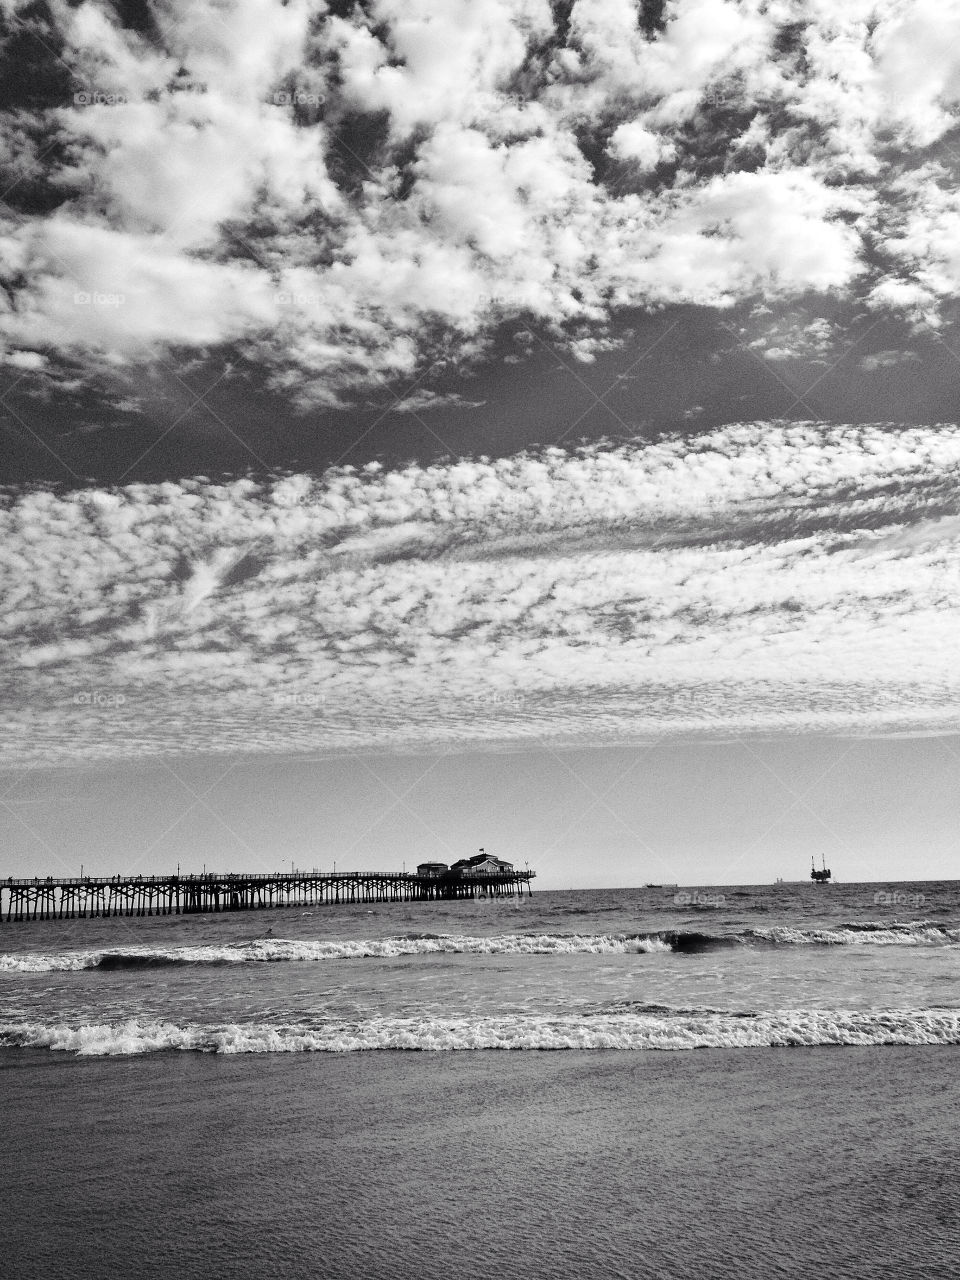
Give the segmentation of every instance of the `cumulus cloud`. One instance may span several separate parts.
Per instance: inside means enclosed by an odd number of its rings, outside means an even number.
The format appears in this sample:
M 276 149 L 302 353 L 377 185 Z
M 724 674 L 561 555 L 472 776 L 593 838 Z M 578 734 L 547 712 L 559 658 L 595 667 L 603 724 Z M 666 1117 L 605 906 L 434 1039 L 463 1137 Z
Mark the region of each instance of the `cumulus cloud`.
M 546 0 L 377 0 L 333 13 L 302 0 L 150 0 L 134 28 L 106 0 L 52 1 L 45 11 L 13 2 L 14 23 L 35 32 L 50 55 L 49 97 L 9 116 L 0 131 L 6 203 L 0 220 L 1 336 L 17 369 L 38 373 L 67 359 L 94 371 L 232 344 L 264 366 L 273 384 L 300 405 L 337 405 L 423 367 L 439 345 L 464 361 L 481 357 L 505 315 L 533 317 L 586 358 L 607 341 L 620 309 L 685 304 L 724 308 L 762 293 L 769 300 L 828 293 L 936 326 L 960 285 L 956 160 L 949 141 L 960 103 L 960 15 L 929 0 L 902 0 L 879 8 L 869 0 L 670 0 L 654 22 L 631 0 L 575 0 L 565 24 Z
M 747 347 L 768 361 L 801 360 L 824 364 L 829 363 L 838 341 L 837 326 L 823 317 L 810 321 L 792 312 L 764 322 L 764 318 L 770 314 L 770 309 L 762 305 L 756 308 L 745 325 L 740 326 L 739 333 L 745 336 L 759 326 L 761 335 L 747 342 Z
M 625 161 L 635 161 L 640 168 L 649 170 L 655 168 L 661 161 L 674 159 L 676 152 L 674 145 L 658 134 L 653 132 L 637 121 L 625 121 L 616 128 L 612 134 L 607 149 L 609 155 L 618 160 Z
M 852 426 L 737 424 L 698 437 L 422 465 L 333 469 L 320 478 L 298 473 L 266 482 L 190 480 L 61 493 L 41 488 L 10 495 L 2 512 L 0 554 L 6 610 L 0 631 L 11 731 L 3 746 L 7 762 L 131 757 L 175 752 L 284 752 L 629 739 L 636 736 L 770 731 L 921 731 L 960 724 L 960 681 L 957 670 L 960 427 Z

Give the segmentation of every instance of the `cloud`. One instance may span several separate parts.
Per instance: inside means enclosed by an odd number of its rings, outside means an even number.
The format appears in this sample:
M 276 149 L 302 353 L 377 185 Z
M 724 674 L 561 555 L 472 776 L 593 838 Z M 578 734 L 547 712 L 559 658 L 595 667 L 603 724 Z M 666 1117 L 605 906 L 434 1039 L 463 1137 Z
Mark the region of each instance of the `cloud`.
M 747 343 L 748 348 L 769 361 L 802 360 L 823 364 L 830 363 L 830 354 L 835 351 L 838 340 L 837 326 L 823 317 L 809 321 L 796 312 L 789 312 L 767 323 L 761 335 Z M 755 308 L 746 325 L 740 327 L 739 332 L 745 336 L 751 331 L 750 326 L 758 324 L 769 312 L 769 308 L 762 306 Z
M 863 357 L 859 362 L 859 367 L 865 371 L 872 372 L 880 368 L 885 368 L 906 363 L 918 363 L 920 358 L 916 352 L 911 350 L 883 350 Z
M 675 147 L 661 136 L 646 128 L 637 121 L 625 121 L 616 128 L 611 136 L 607 151 L 614 159 L 635 162 L 641 169 L 648 170 L 655 168 L 660 162 L 674 159 L 676 154 Z
M 680 438 L 386 469 L 378 464 L 260 482 L 191 480 L 69 492 L 35 489 L 9 495 L 0 524 L 0 565 L 7 608 L 0 629 L 5 701 L 13 725 L 3 750 L 5 762 L 136 757 L 161 753 L 302 752 L 607 741 L 655 735 L 774 731 L 911 732 L 960 727 L 960 684 L 956 672 L 958 515 L 956 505 L 960 428 L 737 423 L 687 441 Z
M 577 0 L 563 28 L 547 0 L 375 0 L 335 16 L 302 0 L 155 0 L 135 30 L 105 0 L 56 1 L 24 18 L 50 52 L 49 96 L 7 118 L 0 132 L 7 206 L 0 228 L 0 269 L 5 289 L 0 329 L 8 355 L 20 370 L 77 361 L 90 380 L 112 369 L 231 347 L 265 369 L 271 384 L 299 406 L 343 404 L 426 367 L 439 350 L 467 364 L 484 357 L 505 317 L 534 319 L 584 359 L 614 341 L 620 311 L 682 303 L 723 309 L 758 296 L 788 302 L 818 294 L 854 301 L 928 325 L 942 324 L 960 283 L 955 157 L 949 141 L 960 103 L 960 18 L 927 0 L 903 0 L 880 9 L 865 0 L 761 4 L 754 0 L 672 0 L 655 24 L 630 0 Z
M 451 393 L 443 395 L 425 389 L 410 393 L 393 404 L 391 411 L 412 414 L 444 408 L 473 409 L 483 407 L 486 401 L 472 401 L 463 399 L 459 394 Z

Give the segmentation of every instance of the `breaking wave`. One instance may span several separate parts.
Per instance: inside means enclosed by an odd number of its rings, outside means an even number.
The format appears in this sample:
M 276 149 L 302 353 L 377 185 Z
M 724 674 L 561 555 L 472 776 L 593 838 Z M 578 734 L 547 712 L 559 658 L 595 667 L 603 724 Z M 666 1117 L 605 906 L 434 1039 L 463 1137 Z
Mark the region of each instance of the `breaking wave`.
M 802 928 L 790 926 L 755 927 L 739 932 L 716 934 L 688 930 L 664 931 L 656 935 L 670 944 L 671 950 L 682 953 L 698 953 L 740 946 L 913 946 L 945 947 L 960 945 L 960 929 L 927 921 L 896 923 L 872 922 L 852 922 L 834 927 L 816 928 Z
M 802 929 L 787 926 L 752 929 L 744 936 L 748 939 L 780 945 L 868 945 L 947 946 L 960 944 L 960 929 L 925 920 L 906 923 L 871 922 L 852 922 L 832 928 Z
M 856 946 L 960 946 L 960 929 L 925 921 L 906 923 L 860 922 L 829 928 L 805 929 L 786 926 L 752 929 L 724 934 L 685 930 L 668 930 L 645 934 L 507 934 L 484 937 L 460 935 L 412 934 L 381 939 L 305 941 L 265 938 L 242 943 L 158 948 L 137 947 L 73 951 L 51 954 L 26 952 L 0 955 L 0 972 L 37 973 L 93 969 L 106 970 L 143 969 L 180 965 L 259 963 L 385 958 L 437 954 L 522 955 L 615 954 L 663 952 L 693 954 L 741 946 L 847 945 Z
M 395 957 L 436 954 L 531 955 L 594 953 L 599 954 L 665 952 L 672 950 L 670 942 L 658 935 L 498 935 L 490 937 L 418 934 L 384 939 L 312 941 L 266 939 L 237 944 L 177 947 L 166 949 L 135 948 L 67 952 L 56 954 L 25 953 L 0 955 L 0 971 L 45 972 L 91 969 L 112 970 L 149 968 L 166 965 L 259 963 Z
M 306 1052 L 516 1050 L 676 1050 L 771 1047 L 960 1045 L 960 1010 L 950 1009 L 856 1011 L 834 1010 L 783 1010 L 770 1012 L 736 1013 L 651 1006 L 603 1013 L 553 1016 L 518 1014 L 465 1017 L 385 1017 L 359 1021 L 324 1020 L 314 1024 L 187 1024 L 132 1019 L 115 1023 L 67 1025 L 25 1021 L 0 1023 L 0 1047 L 55 1050 L 86 1056 L 139 1055 L 174 1050 L 229 1054 Z

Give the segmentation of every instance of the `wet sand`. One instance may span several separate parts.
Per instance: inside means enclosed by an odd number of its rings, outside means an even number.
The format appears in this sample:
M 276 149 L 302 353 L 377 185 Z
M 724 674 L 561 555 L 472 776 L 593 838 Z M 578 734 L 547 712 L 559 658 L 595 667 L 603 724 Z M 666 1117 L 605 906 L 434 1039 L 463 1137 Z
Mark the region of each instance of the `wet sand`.
M 84 1059 L 24 1050 L 0 1053 L 6 1136 L 0 1154 L 5 1203 L 0 1232 L 4 1276 L 14 1280 L 127 1280 L 131 1276 L 251 1279 L 300 1276 L 353 1280 L 680 1276 L 703 1277 L 947 1277 L 960 1254 L 956 1188 L 960 1180 L 960 1144 L 954 1112 L 960 1048 L 946 1047 L 641 1052 L 328 1054 L 234 1057 L 173 1053 L 140 1058 Z

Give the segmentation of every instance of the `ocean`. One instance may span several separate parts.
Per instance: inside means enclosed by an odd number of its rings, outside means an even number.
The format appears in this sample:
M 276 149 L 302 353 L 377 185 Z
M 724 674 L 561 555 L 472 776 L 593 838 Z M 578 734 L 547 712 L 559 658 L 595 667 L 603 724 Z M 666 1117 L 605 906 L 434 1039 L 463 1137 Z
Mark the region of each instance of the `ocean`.
M 0 924 L 0 1067 L 4 1114 L 0 1270 L 4 1277 L 386 1277 L 905 1276 L 959 1276 L 960 882 L 881 885 L 778 885 L 542 892 L 516 899 L 348 905 L 206 915 Z

